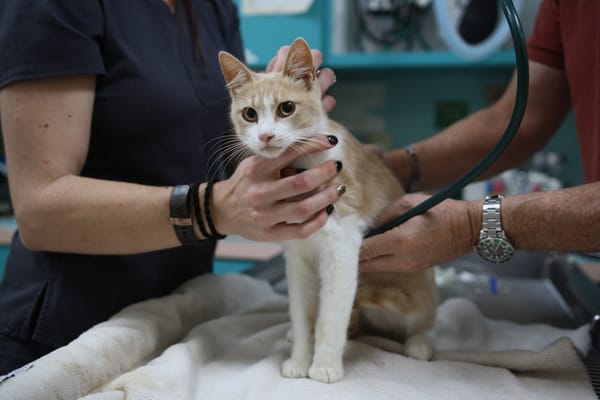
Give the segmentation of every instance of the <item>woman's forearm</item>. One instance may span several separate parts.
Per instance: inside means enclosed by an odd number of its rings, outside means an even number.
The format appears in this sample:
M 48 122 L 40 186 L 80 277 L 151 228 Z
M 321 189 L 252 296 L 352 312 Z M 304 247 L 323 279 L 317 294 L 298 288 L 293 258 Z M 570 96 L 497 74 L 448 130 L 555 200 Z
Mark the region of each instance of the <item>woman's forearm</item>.
M 24 245 L 34 250 L 91 254 L 128 254 L 162 249 L 179 245 L 169 218 L 169 202 L 171 187 L 156 187 L 86 178 L 73 175 L 66 175 L 36 190 L 36 194 L 21 200 L 15 207 L 18 226 Z

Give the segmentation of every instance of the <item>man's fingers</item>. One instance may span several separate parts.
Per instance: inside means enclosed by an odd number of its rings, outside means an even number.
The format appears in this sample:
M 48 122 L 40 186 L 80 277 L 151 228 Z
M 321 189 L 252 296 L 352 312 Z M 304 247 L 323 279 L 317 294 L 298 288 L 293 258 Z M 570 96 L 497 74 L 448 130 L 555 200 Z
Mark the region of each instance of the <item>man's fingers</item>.
M 402 197 L 383 210 L 376 218 L 374 222 L 374 227 L 380 226 L 404 214 L 417 205 L 426 200 L 429 196 L 419 193 L 413 194 L 407 194 Z
M 401 270 L 398 265 L 396 258 L 390 255 L 388 256 L 382 256 L 374 258 L 370 260 L 362 261 L 360 263 L 359 270 L 361 273 L 378 272 L 400 272 Z
M 370 237 L 364 240 L 361 247 L 359 258 L 360 262 L 371 260 L 379 257 L 393 254 L 393 249 L 389 251 L 388 247 L 389 243 L 394 239 L 390 237 L 392 234 L 391 230 L 381 234 Z

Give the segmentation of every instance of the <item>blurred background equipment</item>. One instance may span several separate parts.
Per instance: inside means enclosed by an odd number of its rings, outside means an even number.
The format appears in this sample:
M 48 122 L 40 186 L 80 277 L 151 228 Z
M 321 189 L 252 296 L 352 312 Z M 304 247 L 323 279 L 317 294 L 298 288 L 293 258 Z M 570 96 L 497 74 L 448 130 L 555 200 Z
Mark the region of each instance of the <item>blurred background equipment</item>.
M 461 2 L 454 0 L 434 0 L 433 4 L 436 20 L 440 30 L 440 35 L 450 50 L 465 60 L 474 61 L 484 59 L 501 48 L 505 43 L 510 33 L 508 26 L 500 21 L 499 4 L 497 0 L 472 0 L 461 7 Z M 523 9 L 523 0 L 514 0 L 514 5 L 518 13 Z
M 459 33 L 466 42 L 470 44 L 479 44 L 490 36 L 498 24 L 499 6 L 497 0 L 471 0 L 464 9 L 459 25 Z
M 421 34 L 422 17 L 432 0 L 353 0 L 353 12 L 356 19 L 357 31 L 356 43 L 357 47 L 367 50 L 392 48 L 410 50 L 417 48 L 430 49 Z

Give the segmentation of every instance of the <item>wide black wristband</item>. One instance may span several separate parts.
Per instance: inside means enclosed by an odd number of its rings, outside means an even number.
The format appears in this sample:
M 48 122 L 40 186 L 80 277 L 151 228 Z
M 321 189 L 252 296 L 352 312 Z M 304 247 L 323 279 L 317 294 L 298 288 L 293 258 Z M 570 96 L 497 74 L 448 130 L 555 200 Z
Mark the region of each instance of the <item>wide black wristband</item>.
M 201 241 L 195 236 L 190 206 L 190 185 L 177 185 L 172 190 L 170 198 L 170 221 L 174 228 L 175 233 L 181 244 L 185 246 L 198 244 Z

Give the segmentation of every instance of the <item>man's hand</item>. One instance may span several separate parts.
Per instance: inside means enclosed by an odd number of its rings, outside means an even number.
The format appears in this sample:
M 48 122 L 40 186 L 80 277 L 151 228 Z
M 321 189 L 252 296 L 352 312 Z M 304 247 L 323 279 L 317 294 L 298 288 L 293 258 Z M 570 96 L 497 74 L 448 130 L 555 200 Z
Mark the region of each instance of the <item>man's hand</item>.
M 403 224 L 384 233 L 366 239 L 363 243 L 360 255 L 360 272 L 366 272 L 378 271 L 414 272 L 446 262 L 471 252 L 478 237 L 481 223 L 481 202 L 471 202 L 452 200 L 448 199 L 429 210 L 424 214 L 412 218 Z M 401 215 L 413 207 L 426 200 L 428 196 L 421 194 L 407 194 L 391 205 L 378 217 L 378 222 L 383 223 Z

